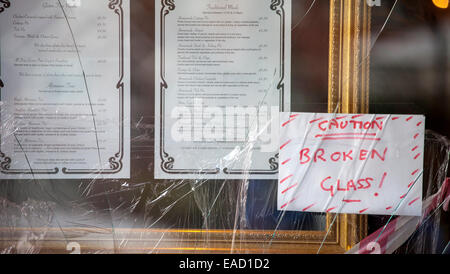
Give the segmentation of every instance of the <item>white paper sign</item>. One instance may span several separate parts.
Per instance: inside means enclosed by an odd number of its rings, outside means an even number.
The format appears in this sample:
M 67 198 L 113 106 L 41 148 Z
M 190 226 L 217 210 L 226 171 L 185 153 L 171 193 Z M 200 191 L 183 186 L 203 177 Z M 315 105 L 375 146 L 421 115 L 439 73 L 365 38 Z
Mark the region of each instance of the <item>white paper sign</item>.
M 422 181 L 425 117 L 414 115 L 337 114 L 305 113 L 280 113 L 280 166 L 278 192 L 278 210 L 314 212 L 348 213 L 357 214 L 404 215 L 417 216 L 421 215 L 422 199 Z

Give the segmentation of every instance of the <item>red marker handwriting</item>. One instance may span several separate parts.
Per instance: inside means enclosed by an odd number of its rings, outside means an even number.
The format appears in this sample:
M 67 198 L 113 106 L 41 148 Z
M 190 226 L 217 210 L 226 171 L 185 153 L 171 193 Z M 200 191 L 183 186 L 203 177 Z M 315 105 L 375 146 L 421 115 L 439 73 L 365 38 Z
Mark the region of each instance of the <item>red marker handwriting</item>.
M 329 192 L 331 197 L 332 197 L 338 192 L 358 191 L 370 188 L 372 184 L 371 183 L 374 179 L 370 177 L 369 177 L 362 179 L 355 180 L 351 179 L 347 181 L 344 181 L 340 179 L 333 181 L 331 176 L 329 176 L 325 178 L 320 182 L 320 186 L 323 191 Z
M 288 191 L 298 185 L 298 183 L 295 184 L 282 191 L 282 194 L 286 193 Z
M 321 139 L 324 140 L 364 140 L 375 141 L 379 141 L 382 139 L 378 138 L 373 138 L 357 137 L 325 137 Z
M 380 132 L 383 128 L 383 121 L 367 121 L 347 120 L 341 121 L 337 119 L 333 119 L 329 120 L 324 120 L 317 124 L 319 130 L 324 131 L 336 129 L 337 130 L 351 129 L 358 130 L 363 130 L 361 129 L 368 130 L 380 130 Z M 341 117 L 339 118 L 343 118 L 345 117 Z
M 292 141 L 291 139 L 289 140 L 282 145 L 281 147 L 280 145 L 280 151 L 282 149 Z
M 289 204 L 295 201 L 297 197 L 296 197 L 292 199 L 288 202 L 282 205 L 281 208 L 282 209 L 288 205 Z
M 315 205 L 315 203 L 312 204 L 304 208 L 302 211 L 305 211 L 309 209 Z
M 310 149 L 308 148 L 301 149 L 299 152 L 299 157 L 300 165 L 306 164 L 312 161 L 315 163 L 320 162 L 325 162 L 329 161 L 334 162 L 362 161 L 364 161 L 369 159 L 373 160 L 377 160 L 385 162 L 388 149 L 386 146 L 383 151 L 375 149 L 370 150 L 362 149 L 358 151 L 349 150 L 347 151 L 331 151 L 327 152 L 324 148 L 320 148 L 313 152 L 312 154 Z
M 380 189 L 383 185 L 383 183 L 387 175 L 387 172 L 384 172 L 382 178 L 380 182 L 379 187 Z
M 348 203 L 354 203 L 361 202 L 361 200 L 347 200 L 346 199 L 342 200 L 343 202 Z
M 299 114 L 294 114 L 296 115 L 291 115 L 289 120 L 282 124 L 282 127 L 284 127 L 291 122 L 295 120 L 298 115 L 299 117 Z
M 370 208 L 367 208 L 360 210 L 359 213 L 362 213 L 368 210 Z
M 376 136 L 376 133 L 365 133 L 361 132 L 363 133 L 343 133 L 325 134 L 319 134 L 315 136 L 317 138 L 322 137 L 326 137 L 343 136 L 361 136 L 359 135 L 366 136 Z
M 311 123 L 311 124 L 318 121 L 322 120 L 324 118 L 317 118 L 319 119 L 315 119 L 308 122 Z
M 280 181 L 280 184 L 284 182 L 293 176 L 292 174 L 286 177 Z
M 282 165 L 284 165 L 290 161 L 291 159 L 290 158 L 282 162 Z
M 407 204 L 410 206 L 415 202 L 421 198 L 419 197 L 418 197 L 414 199 L 410 202 Z
M 387 172 L 384 172 L 382 176 L 382 178 L 379 184 L 379 189 L 381 189 L 383 185 L 385 179 L 387 175 Z M 376 193 L 373 195 L 377 196 L 380 194 Z

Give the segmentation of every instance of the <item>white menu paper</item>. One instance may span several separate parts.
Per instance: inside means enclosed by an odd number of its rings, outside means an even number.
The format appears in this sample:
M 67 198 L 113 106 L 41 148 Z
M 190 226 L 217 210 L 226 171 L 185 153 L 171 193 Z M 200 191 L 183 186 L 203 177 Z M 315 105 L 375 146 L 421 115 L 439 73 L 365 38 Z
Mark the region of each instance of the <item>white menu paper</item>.
M 169 1 L 156 1 L 155 79 L 155 178 L 166 179 L 276 179 L 278 171 L 278 111 L 289 111 L 290 93 L 291 1 L 253 0 L 197 0 L 189 1 L 173 0 Z
M 5 179 L 125 178 L 130 177 L 130 132 L 129 125 L 130 103 L 130 65 L 129 0 L 114 1 L 102 0 L 91 1 L 69 0 L 17 0 L 0 2 L 0 69 L 1 117 L 0 178 Z
M 281 113 L 280 118 L 280 167 L 278 191 L 278 209 L 294 211 L 390 215 L 399 215 L 420 216 L 422 208 L 422 180 L 424 149 L 425 117 L 421 115 L 338 114 L 318 113 Z

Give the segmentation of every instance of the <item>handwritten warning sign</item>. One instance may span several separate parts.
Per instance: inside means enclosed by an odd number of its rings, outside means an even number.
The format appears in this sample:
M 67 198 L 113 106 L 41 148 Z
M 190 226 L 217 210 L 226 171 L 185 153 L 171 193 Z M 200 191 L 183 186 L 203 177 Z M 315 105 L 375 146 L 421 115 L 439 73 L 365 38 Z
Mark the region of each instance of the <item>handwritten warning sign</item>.
M 343 213 L 421 216 L 422 198 L 422 180 L 424 137 L 425 117 L 416 115 L 335 114 L 305 113 L 280 113 L 280 139 L 278 197 L 278 209 L 294 211 Z

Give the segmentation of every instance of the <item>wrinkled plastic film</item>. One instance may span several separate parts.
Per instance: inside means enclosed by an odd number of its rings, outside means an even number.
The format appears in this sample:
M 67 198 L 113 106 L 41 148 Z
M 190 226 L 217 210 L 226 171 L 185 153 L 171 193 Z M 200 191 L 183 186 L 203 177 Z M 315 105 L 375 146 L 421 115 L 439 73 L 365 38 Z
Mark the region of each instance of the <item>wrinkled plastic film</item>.
M 60 180 L 42 179 L 0 180 L 0 253 L 177 253 L 181 252 L 212 253 L 319 253 L 330 252 L 327 245 L 340 214 L 332 215 L 328 222 L 326 213 L 306 213 L 277 210 L 277 194 L 278 180 L 254 180 L 243 175 L 242 179 L 226 180 L 199 179 L 155 180 L 153 174 L 155 168 L 154 157 L 155 115 L 141 106 L 131 109 L 131 179 L 81 179 Z M 449 129 L 438 121 L 431 124 L 436 128 L 443 128 L 447 132 L 438 133 L 434 130 L 428 130 L 425 139 L 425 155 L 423 177 L 423 201 L 430 197 L 429 210 L 424 210 L 423 216 L 405 220 L 397 216 L 368 216 L 368 235 L 374 235 L 370 245 L 360 244 L 367 253 L 385 252 L 390 253 L 442 253 L 448 251 L 448 199 L 444 188 L 447 176 L 450 153 L 450 143 L 445 136 Z M 155 14 L 150 6 L 142 1 L 135 1 L 132 11 L 141 10 L 140 14 L 132 13 L 132 34 L 143 38 L 132 38 L 132 43 L 140 42 L 139 50 L 146 58 L 132 61 L 132 80 L 141 85 L 132 84 L 132 105 L 137 106 L 139 101 L 153 96 L 151 80 L 142 80 L 146 74 L 137 70 L 152 68 L 153 53 L 143 54 L 141 47 L 151 47 L 153 39 L 148 28 L 140 28 L 138 19 L 133 20 L 133 16 L 143 19 L 143 14 Z M 377 46 L 390 26 L 397 24 L 392 18 L 396 16 L 406 16 L 408 11 L 420 18 L 424 11 L 417 7 L 412 12 L 407 5 L 392 1 L 388 7 L 382 6 L 381 16 L 373 18 L 372 42 L 369 53 L 371 60 L 381 56 Z M 328 14 L 326 6 L 315 1 L 293 6 L 292 33 L 306 39 L 308 25 L 323 19 L 319 17 Z M 223 160 L 239 163 L 244 162 L 243 170 L 249 169 L 255 136 L 249 136 L 247 143 Z M 388 233 L 393 233 L 389 228 L 393 222 L 400 225 L 395 229 L 406 229 L 408 236 L 401 239 L 382 237 Z M 322 112 L 327 103 L 319 95 L 314 103 L 305 103 L 308 110 Z M 2 127 L 14 127 L 14 120 L 2 112 Z M 313 233 L 324 232 L 321 237 L 301 242 L 303 233 Z M 293 102 L 292 111 L 302 111 L 303 103 Z M 308 101 L 308 91 L 301 90 L 299 97 Z M 84 78 L 86 96 L 90 97 L 88 81 Z M 387 248 L 376 250 L 387 242 L 396 242 Z M 374 90 L 376 101 L 382 106 L 383 102 Z M 374 70 L 390 65 L 379 62 Z M 377 72 L 371 81 L 382 81 Z M 92 115 L 92 126 L 96 128 L 96 116 Z M 68 35 L 71 31 L 70 22 L 66 20 Z M 293 44 L 301 43 L 301 38 L 294 38 Z M 393 111 L 389 107 L 385 109 L 376 106 L 383 111 Z M 394 106 L 405 105 L 395 102 L 389 104 Z M 443 27 L 448 28 L 448 19 Z M 300 83 L 298 87 L 309 87 Z M 77 44 L 72 32 L 73 43 Z M 295 59 L 291 62 L 301 62 Z

